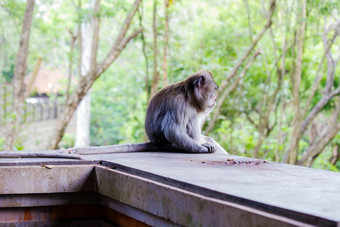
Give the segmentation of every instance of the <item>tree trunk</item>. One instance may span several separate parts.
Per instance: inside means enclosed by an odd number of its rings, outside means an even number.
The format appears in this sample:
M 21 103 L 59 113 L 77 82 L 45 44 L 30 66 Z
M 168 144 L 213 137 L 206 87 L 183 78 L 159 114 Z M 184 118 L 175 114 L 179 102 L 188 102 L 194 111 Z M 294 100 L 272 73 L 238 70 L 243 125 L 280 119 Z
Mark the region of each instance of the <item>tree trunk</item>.
M 25 98 L 28 98 L 30 95 L 32 91 L 32 86 L 36 79 L 38 73 L 40 69 L 42 61 L 42 58 L 39 57 L 37 60 L 34 70 L 28 84 L 26 88 L 26 93 Z
M 325 52 L 323 57 L 318 68 L 315 83 L 313 84 L 312 93 L 308 99 L 305 109 L 305 112 L 307 112 L 311 101 L 314 96 L 318 86 L 321 80 L 321 76 L 318 75 L 320 68 L 325 57 L 327 60 L 327 74 L 326 85 L 324 89 L 323 95 L 317 104 L 316 104 L 302 123 L 300 130 L 300 138 L 311 123 L 327 103 L 336 95 L 340 94 L 340 86 L 332 92 L 334 82 L 334 78 L 336 66 L 336 62 L 334 61 L 332 56 L 331 49 L 332 45 L 340 32 L 340 19 L 335 24 L 335 30 L 332 39 L 328 41 L 327 35 L 330 30 L 326 28 L 323 37 L 324 48 Z M 304 113 L 302 116 L 306 115 Z M 332 25 L 329 27 L 333 27 Z
M 300 19 L 301 21 L 301 26 L 299 27 L 296 39 L 297 47 L 297 58 L 296 58 L 294 74 L 292 78 L 293 88 L 293 109 L 294 115 L 292 125 L 293 130 L 291 136 L 291 142 L 289 147 L 287 163 L 292 164 L 296 164 L 298 152 L 298 145 L 300 138 L 299 133 L 301 124 L 300 101 L 299 93 L 301 80 L 302 68 L 303 47 L 304 43 L 305 36 L 306 22 L 305 17 L 306 19 L 306 0 L 303 0 L 302 5 L 302 10 Z
M 95 80 L 99 78 L 105 71 L 119 56 L 122 51 L 126 46 L 130 40 L 134 38 L 143 31 L 142 27 L 136 30 L 129 36 L 125 37 L 134 16 L 140 4 L 141 0 L 135 0 L 133 5 L 124 22 L 121 27 L 116 39 L 109 52 L 106 56 L 101 63 L 94 63 L 94 65 L 91 65 L 89 72 L 79 81 L 79 85 L 75 93 L 71 95 L 68 101 L 65 105 L 64 111 L 63 112 L 58 120 L 56 128 L 52 136 L 48 145 L 47 149 L 57 149 L 58 145 L 73 114 L 80 102 L 83 98 L 88 92 L 92 86 Z M 97 47 L 99 36 L 99 26 L 94 26 L 94 33 L 93 37 L 92 50 L 95 50 L 91 54 L 91 62 L 95 62 L 95 56 L 97 51 Z
M 70 94 L 70 90 L 72 82 L 73 66 L 73 53 L 75 46 L 77 38 L 77 35 L 74 35 L 72 31 L 71 30 L 69 31 L 71 38 L 71 42 L 70 51 L 68 59 L 69 59 L 68 73 L 67 84 L 65 92 L 65 101 L 66 103 L 69 98 Z
M 27 64 L 27 57 L 28 53 L 31 24 L 33 16 L 34 4 L 35 4 L 34 0 L 27 0 L 26 10 L 25 10 L 21 35 L 19 48 L 16 56 L 16 60 L 13 77 L 13 91 L 14 105 L 15 119 L 10 120 L 9 124 L 7 127 L 5 147 L 6 150 L 12 150 L 18 134 L 19 128 L 21 122 L 23 106 L 25 101 L 25 97 L 24 76 L 26 72 Z
M 164 0 L 165 19 L 165 32 L 164 36 L 163 57 L 163 87 L 167 86 L 168 82 L 167 64 L 167 55 L 168 45 L 169 27 L 169 14 L 168 10 L 169 4 L 168 0 Z
M 78 105 L 76 113 L 76 130 L 75 143 L 75 147 L 86 147 L 90 146 L 90 127 L 91 107 L 91 89 L 83 98 L 79 105 Z
M 316 73 L 315 80 L 312 86 L 312 90 L 310 95 L 308 98 L 306 106 L 305 104 L 304 112 L 303 116 L 305 116 L 307 112 L 308 111 L 309 111 L 312 100 L 314 97 L 321 81 L 322 77 L 322 68 L 324 64 L 323 63 L 331 49 L 331 48 L 335 41 L 339 33 L 340 20 L 326 28 L 326 29 L 323 34 L 323 38 L 324 48 L 325 50 L 322 58 L 318 66 Z M 335 31 L 331 40 L 329 42 L 327 39 L 327 35 L 329 31 L 335 27 Z M 304 122 L 302 128 L 307 127 L 308 122 Z M 301 130 L 304 131 L 303 129 Z
M 336 165 L 337 162 L 340 158 L 340 145 L 338 144 L 337 144 L 333 146 L 332 151 L 332 156 L 329 161 L 332 165 Z
M 340 129 L 339 116 L 340 118 L 340 97 L 339 100 L 330 122 L 327 129 L 323 134 L 318 136 L 318 137 L 308 148 L 304 153 L 299 161 L 299 165 L 303 165 L 310 166 L 315 159 L 314 157 L 318 156 L 328 144 L 335 136 L 339 131 Z
M 146 44 L 144 34 L 144 32 L 141 33 L 142 47 L 142 51 L 145 61 L 145 75 L 144 80 L 145 86 L 145 90 L 147 94 L 147 102 L 150 98 L 150 93 L 151 91 L 149 83 L 149 62 L 146 51 Z M 144 7 L 140 7 L 138 13 L 139 17 L 139 23 L 140 27 L 143 27 L 143 11 L 141 10 L 140 9 Z M 145 135 L 145 139 L 147 140 L 146 133 Z
M 259 123 L 256 125 L 258 129 L 259 135 L 258 141 L 256 146 L 254 149 L 254 156 L 255 158 L 259 158 L 259 152 L 262 146 L 264 139 L 269 136 L 270 133 L 276 124 L 276 121 L 271 127 L 269 118 L 271 113 L 275 113 L 276 108 L 277 106 L 275 102 L 276 99 L 283 84 L 285 74 L 284 65 L 285 55 L 288 49 L 286 47 L 285 41 L 284 41 L 282 57 L 281 68 L 279 71 L 278 76 L 277 86 L 273 93 L 269 95 L 270 92 L 268 91 L 264 93 L 262 99 L 260 103 L 259 112 Z M 268 79 L 267 80 L 266 85 L 267 83 L 269 87 L 270 80 Z M 268 78 L 270 78 L 271 74 L 270 72 L 267 78 Z M 277 58 L 276 61 L 279 61 L 280 58 Z
M 81 36 L 82 38 L 81 43 L 82 47 L 81 64 L 80 68 L 81 70 L 81 75 L 80 80 L 85 79 L 84 76 L 88 74 L 92 66 L 92 65 L 96 64 L 96 55 L 92 51 L 93 47 L 95 52 L 97 44 L 93 43 L 99 41 L 95 39 L 95 34 L 99 32 L 92 32 L 95 25 L 98 27 L 95 31 L 99 31 L 99 16 L 98 18 L 99 10 L 99 0 L 93 1 L 88 4 L 89 11 L 94 11 L 93 15 L 92 22 L 88 21 L 82 22 L 81 27 Z M 90 124 L 91 102 L 91 90 L 85 95 L 77 108 L 76 117 L 76 126 L 75 147 L 88 147 L 90 144 Z
M 332 89 L 334 82 L 334 75 L 335 71 L 336 63 L 333 59 L 330 49 L 335 39 L 338 35 L 340 31 L 340 21 L 338 21 L 324 30 L 323 36 L 324 48 L 325 52 L 320 64 L 322 63 L 325 57 L 327 60 L 327 74 L 326 85 L 324 89 L 323 96 L 313 108 L 308 115 L 304 120 L 302 118 L 309 107 L 311 101 L 320 82 L 321 77 L 319 76 L 320 66 L 318 68 L 316 78 L 312 88 L 312 92 L 308 100 L 305 108 L 305 112 L 299 112 L 298 118 L 300 118 L 297 125 L 294 115 L 293 124 L 293 130 L 290 148 L 288 152 L 289 158 L 288 163 L 294 164 L 297 162 L 298 144 L 299 141 L 306 130 L 311 123 L 324 107 L 332 98 L 340 93 L 340 86 L 336 89 L 332 91 Z M 312 163 L 313 159 L 314 158 L 306 157 L 306 155 L 310 155 L 315 156 L 314 153 L 323 151 L 318 149 L 316 144 L 311 144 L 309 149 L 313 150 L 315 149 L 319 151 L 313 151 L 305 152 L 303 158 L 298 162 L 304 165 L 308 165 Z M 331 40 L 328 40 L 327 35 L 331 29 L 335 29 L 333 37 Z M 309 160 L 309 164 L 305 161 L 308 159 Z M 331 130 L 328 132 L 332 134 Z M 321 145 L 322 149 L 325 147 Z M 324 135 L 327 137 L 329 135 Z
M 250 54 L 254 49 L 256 45 L 263 36 L 272 23 L 272 19 L 276 6 L 276 2 L 277 1 L 273 0 L 270 2 L 268 18 L 267 18 L 265 25 L 261 31 L 247 50 L 237 62 L 233 69 L 230 72 L 227 76 L 225 80 L 221 83 L 220 87 L 219 87 L 217 96 L 218 98 L 217 105 L 213 113 L 213 116 L 211 121 L 210 121 L 208 127 L 207 125 L 206 133 L 210 132 L 213 128 L 215 123 L 217 120 L 220 113 L 220 108 L 228 94 L 231 92 L 227 91 L 231 88 L 227 88 L 231 79 L 235 77 L 239 69 L 246 60 Z
M 260 127 L 258 133 L 259 131 L 259 136 L 256 147 L 254 149 L 254 158 L 259 158 L 259 151 L 261 148 L 263 143 L 264 137 L 264 132 L 265 128 L 262 122 L 261 124 L 260 122 L 259 127 Z
M 153 3 L 153 48 L 154 52 L 153 61 L 153 76 L 152 81 L 150 98 L 152 98 L 158 90 L 159 75 L 157 61 L 158 56 L 157 39 L 157 0 L 154 0 Z
M 259 55 L 259 51 L 256 51 L 250 60 L 247 64 L 243 69 L 238 78 L 226 89 L 219 95 L 219 99 L 217 101 L 216 105 L 212 119 L 209 123 L 205 131 L 207 133 L 208 133 L 213 129 L 215 122 L 216 122 L 220 112 L 220 110 L 224 101 L 228 95 L 236 89 L 239 83 L 253 63 L 258 55 Z

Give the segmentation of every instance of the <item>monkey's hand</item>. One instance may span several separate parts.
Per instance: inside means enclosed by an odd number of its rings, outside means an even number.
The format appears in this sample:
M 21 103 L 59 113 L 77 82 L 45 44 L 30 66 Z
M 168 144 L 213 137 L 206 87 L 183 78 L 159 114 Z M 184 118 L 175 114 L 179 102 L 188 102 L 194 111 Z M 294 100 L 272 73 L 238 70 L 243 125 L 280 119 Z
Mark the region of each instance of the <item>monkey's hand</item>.
M 204 143 L 204 144 L 201 145 L 205 147 L 206 147 L 209 154 L 210 153 L 214 153 L 215 152 L 215 148 L 212 144 L 208 143 Z

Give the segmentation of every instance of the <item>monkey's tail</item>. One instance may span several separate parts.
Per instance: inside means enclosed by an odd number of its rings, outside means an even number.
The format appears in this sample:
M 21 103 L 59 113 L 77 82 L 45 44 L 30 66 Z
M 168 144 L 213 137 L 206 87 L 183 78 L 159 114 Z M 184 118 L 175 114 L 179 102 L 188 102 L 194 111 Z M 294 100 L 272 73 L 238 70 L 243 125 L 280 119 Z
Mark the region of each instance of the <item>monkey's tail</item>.
M 88 155 L 99 154 L 123 153 L 132 152 L 138 152 L 157 151 L 165 150 L 162 148 L 160 148 L 160 146 L 156 144 L 149 142 L 145 142 L 147 143 L 126 144 L 113 145 L 105 146 L 93 147 L 75 148 L 71 148 L 66 150 L 68 154 Z
M 168 146 L 163 144 L 163 145 L 157 144 L 159 145 L 149 142 L 145 142 L 147 143 L 127 144 L 115 145 L 94 147 L 74 148 L 67 149 L 63 150 L 53 151 L 44 151 L 32 152 L 28 151 L 16 152 L 11 151 L 7 152 L 0 152 L 0 159 L 3 158 L 43 158 L 78 159 L 82 159 L 81 155 L 109 154 L 114 153 L 142 152 L 155 151 L 166 151 Z
M 40 151 L 36 152 L 28 151 L 9 151 L 7 152 L 0 152 L 0 158 L 7 159 L 27 158 L 48 158 L 67 159 L 81 159 L 81 156 L 76 154 L 66 154 L 62 151 Z

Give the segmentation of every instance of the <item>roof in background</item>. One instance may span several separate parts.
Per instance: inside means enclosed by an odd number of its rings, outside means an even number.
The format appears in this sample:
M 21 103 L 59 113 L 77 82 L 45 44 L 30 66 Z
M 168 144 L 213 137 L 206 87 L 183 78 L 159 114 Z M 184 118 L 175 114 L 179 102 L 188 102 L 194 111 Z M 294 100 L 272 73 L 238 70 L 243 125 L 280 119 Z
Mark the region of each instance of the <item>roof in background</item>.
M 39 71 L 35 80 L 32 85 L 31 92 L 31 93 L 35 92 L 42 93 L 57 93 L 63 89 L 65 85 L 63 85 L 62 80 L 66 81 L 67 77 L 68 76 L 61 71 L 62 70 L 54 69 L 50 69 L 45 67 L 41 67 Z M 27 86 L 33 74 L 32 72 L 26 76 L 25 77 L 25 82 L 26 86 Z

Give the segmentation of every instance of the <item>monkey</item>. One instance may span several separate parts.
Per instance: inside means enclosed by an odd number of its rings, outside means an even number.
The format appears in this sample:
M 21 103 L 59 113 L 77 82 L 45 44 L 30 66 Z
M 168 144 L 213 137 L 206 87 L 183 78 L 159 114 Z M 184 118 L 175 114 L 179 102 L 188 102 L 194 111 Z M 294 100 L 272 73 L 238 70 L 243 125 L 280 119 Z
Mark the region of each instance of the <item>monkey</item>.
M 193 153 L 212 153 L 216 150 L 212 144 L 205 140 L 201 133 L 201 127 L 203 119 L 211 112 L 216 104 L 216 96 L 214 92 L 218 87 L 209 71 L 205 70 L 201 70 L 192 75 L 185 80 L 168 86 L 164 88 L 154 95 L 150 101 L 147 109 L 145 123 L 145 131 L 151 143 L 157 144 L 161 144 L 167 148 Z
M 182 81 L 167 86 L 156 93 L 151 99 L 147 108 L 145 122 L 145 131 L 150 142 L 143 143 L 115 145 L 95 147 L 75 148 L 61 150 L 56 153 L 21 153 L 12 152 L 0 153 L 0 158 L 61 158 L 82 159 L 81 155 L 102 154 L 132 152 L 159 151 L 165 151 L 195 153 L 213 153 L 217 151 L 220 153 L 228 154 L 213 138 L 205 136 L 201 134 L 201 129 L 205 119 L 216 105 L 216 98 L 215 91 L 218 87 L 213 78 L 212 74 L 207 70 L 200 70 Z

